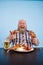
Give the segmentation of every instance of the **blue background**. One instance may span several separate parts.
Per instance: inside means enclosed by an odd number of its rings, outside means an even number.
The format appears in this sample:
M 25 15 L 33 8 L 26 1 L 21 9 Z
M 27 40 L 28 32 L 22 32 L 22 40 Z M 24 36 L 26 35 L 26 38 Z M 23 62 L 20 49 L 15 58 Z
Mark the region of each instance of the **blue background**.
M 0 47 L 4 47 L 3 46 L 4 43 L 3 43 L 5 39 L 9 34 L 10 29 L 11 30 L 13 30 L 17 29 L 18 23 L 18 21 L 22 19 L 26 20 L 27 26 L 28 31 L 29 30 L 33 30 L 36 34 L 38 39 L 39 39 L 40 42 L 39 47 L 43 47 L 43 1 L 2 1 L 4 0 L 0 1 Z

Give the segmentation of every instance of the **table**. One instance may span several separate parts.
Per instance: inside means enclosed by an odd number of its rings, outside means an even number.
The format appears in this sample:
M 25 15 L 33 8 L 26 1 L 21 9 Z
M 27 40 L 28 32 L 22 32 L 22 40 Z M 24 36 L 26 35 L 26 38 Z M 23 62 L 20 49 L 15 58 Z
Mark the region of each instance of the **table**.
M 20 53 L 12 51 L 11 50 L 8 54 L 3 48 L 0 48 L 0 65 L 43 65 L 43 48 L 34 48 L 36 49 L 32 52 L 28 53 Z

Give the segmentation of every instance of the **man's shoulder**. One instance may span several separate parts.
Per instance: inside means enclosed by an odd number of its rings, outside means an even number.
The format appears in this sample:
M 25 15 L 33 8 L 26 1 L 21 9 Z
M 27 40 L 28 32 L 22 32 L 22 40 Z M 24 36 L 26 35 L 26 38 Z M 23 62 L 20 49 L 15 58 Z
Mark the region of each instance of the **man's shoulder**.
M 29 32 L 29 30 L 25 30 L 28 32 Z
M 26 30 L 27 32 L 34 33 L 34 31 L 32 30 Z
M 36 35 L 34 31 L 32 30 L 27 30 L 26 29 L 27 33 L 28 31 L 31 36 L 35 36 L 36 38 Z

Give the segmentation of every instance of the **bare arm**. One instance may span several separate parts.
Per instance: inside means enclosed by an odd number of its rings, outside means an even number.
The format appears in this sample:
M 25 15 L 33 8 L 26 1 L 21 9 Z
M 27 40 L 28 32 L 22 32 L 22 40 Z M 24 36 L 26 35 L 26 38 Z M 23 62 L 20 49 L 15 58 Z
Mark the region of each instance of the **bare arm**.
M 38 46 L 39 45 L 39 41 L 36 36 L 36 34 L 32 31 L 30 31 L 30 35 L 32 39 L 32 44 Z

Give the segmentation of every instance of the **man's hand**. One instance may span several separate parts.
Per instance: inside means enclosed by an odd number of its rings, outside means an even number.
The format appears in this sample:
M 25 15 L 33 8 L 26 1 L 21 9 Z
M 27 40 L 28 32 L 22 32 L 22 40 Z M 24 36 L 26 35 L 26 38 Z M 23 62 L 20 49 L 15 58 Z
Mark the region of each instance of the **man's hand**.
M 10 31 L 10 35 L 9 36 L 10 40 L 16 39 L 15 38 L 16 32 L 14 31 Z
M 10 35 L 9 37 L 11 41 L 12 40 L 14 39 L 14 35 Z
M 32 41 L 33 44 L 37 46 L 38 44 L 39 46 L 39 40 L 37 38 L 33 38 Z

